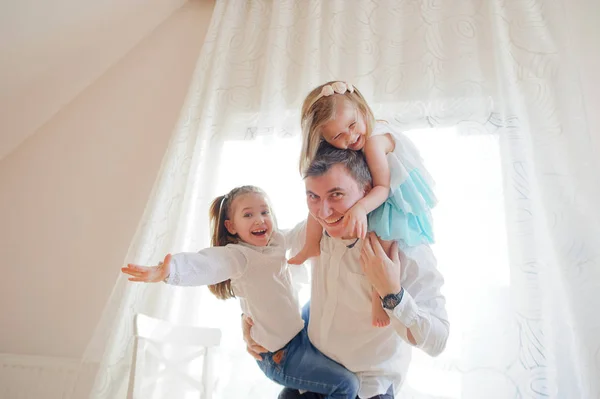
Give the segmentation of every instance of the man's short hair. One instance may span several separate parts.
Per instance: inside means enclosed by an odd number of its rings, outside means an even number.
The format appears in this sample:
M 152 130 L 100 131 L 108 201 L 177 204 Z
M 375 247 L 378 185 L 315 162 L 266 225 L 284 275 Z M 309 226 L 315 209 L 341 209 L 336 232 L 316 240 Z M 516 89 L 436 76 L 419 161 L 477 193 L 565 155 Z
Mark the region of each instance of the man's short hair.
M 344 149 L 339 149 L 324 141 L 319 146 L 315 158 L 305 170 L 303 174 L 303 178 L 321 176 L 328 172 L 335 164 L 342 164 L 358 184 L 361 189 L 365 190 L 372 185 L 372 177 L 363 152 Z

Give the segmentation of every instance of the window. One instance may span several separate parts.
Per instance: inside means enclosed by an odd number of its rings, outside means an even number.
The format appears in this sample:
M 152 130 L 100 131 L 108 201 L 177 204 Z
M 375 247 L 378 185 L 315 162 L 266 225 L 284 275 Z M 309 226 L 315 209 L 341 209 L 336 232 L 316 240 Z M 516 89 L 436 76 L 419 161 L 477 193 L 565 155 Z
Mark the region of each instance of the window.
M 462 372 L 487 366 L 491 370 L 481 378 L 504 378 L 501 373 L 495 373 L 492 368 L 510 361 L 511 353 L 499 354 L 494 348 L 500 341 L 515 340 L 510 307 L 509 284 L 510 284 L 502 187 L 501 165 L 497 137 L 493 135 L 463 135 L 457 127 L 409 130 L 407 134 L 419 148 L 429 170 L 437 183 L 436 192 L 440 201 L 434 212 L 435 233 L 437 241 L 433 248 L 438 260 L 438 266 L 447 281 L 444 288 L 451 325 L 451 335 L 446 351 L 439 357 L 434 359 L 415 349 L 405 390 L 416 397 L 431 397 L 460 398 L 469 388 L 469 381 Z M 263 188 L 270 196 L 280 228 L 290 228 L 306 217 L 307 210 L 303 183 L 298 172 L 298 158 L 301 145 L 298 136 L 286 138 L 259 137 L 254 140 L 227 141 L 224 145 L 216 192 L 223 193 L 237 185 L 252 184 Z M 241 336 L 238 304 L 234 301 L 218 301 L 206 294 L 203 298 L 204 303 L 211 302 L 206 317 L 219 323 L 224 332 L 220 397 L 276 397 L 279 387 L 266 379 L 247 353 Z M 309 298 L 309 290 L 307 286 L 300 292 L 301 304 Z M 498 356 L 507 356 L 506 361 L 499 361 Z

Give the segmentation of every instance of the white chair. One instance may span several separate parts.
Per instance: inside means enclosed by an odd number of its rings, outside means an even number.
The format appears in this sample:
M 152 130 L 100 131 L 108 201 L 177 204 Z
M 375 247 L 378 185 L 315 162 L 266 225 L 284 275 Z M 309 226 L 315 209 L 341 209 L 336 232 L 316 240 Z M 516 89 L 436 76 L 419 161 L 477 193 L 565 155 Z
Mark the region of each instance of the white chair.
M 177 325 L 142 314 L 136 314 L 134 322 L 134 332 L 135 336 L 127 399 L 160 399 L 164 398 L 191 399 L 213 399 L 214 381 L 214 363 L 215 351 L 221 340 L 221 330 L 214 328 L 206 328 Z

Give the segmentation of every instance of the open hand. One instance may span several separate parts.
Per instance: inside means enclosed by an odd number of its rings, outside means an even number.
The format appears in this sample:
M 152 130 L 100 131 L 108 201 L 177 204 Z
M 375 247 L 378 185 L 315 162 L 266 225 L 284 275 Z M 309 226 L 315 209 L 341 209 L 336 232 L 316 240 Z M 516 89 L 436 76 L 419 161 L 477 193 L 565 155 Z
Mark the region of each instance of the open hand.
M 397 294 L 401 289 L 400 281 L 401 271 L 401 263 L 399 259 L 398 244 L 394 241 L 390 248 L 391 260 L 385 252 L 377 236 L 372 231 L 364 242 L 361 254 L 361 264 L 366 276 L 378 293 L 380 297 L 390 294 Z
M 161 262 L 156 266 L 144 266 L 129 264 L 125 267 L 121 268 L 121 271 L 125 274 L 132 276 L 127 280 L 137 282 L 161 282 L 169 275 L 170 271 L 171 254 L 167 254 L 165 257 L 163 262 Z
M 367 233 L 367 215 L 366 210 L 362 204 L 357 203 L 347 211 L 344 216 L 344 230 L 348 236 L 353 237 L 364 239 Z

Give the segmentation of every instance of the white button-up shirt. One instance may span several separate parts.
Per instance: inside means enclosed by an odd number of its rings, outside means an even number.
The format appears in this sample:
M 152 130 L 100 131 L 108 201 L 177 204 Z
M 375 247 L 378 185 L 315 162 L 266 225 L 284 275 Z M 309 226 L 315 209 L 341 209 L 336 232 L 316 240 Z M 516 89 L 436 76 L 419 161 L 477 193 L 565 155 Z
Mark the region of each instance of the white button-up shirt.
M 346 247 L 357 240 L 341 240 L 322 235 L 321 244 L 321 255 L 312 262 L 312 285 L 308 333 L 311 341 L 321 352 L 343 365 L 359 377 L 361 384 L 359 394 L 360 398 L 366 398 L 385 393 L 393 383 L 396 393 L 405 379 L 411 355 L 411 345 L 407 336 L 407 328 L 411 331 L 418 348 L 433 356 L 440 354 L 444 348 L 449 334 L 449 325 L 445 308 L 445 297 L 439 292 L 444 280 L 436 267 L 436 260 L 428 244 L 400 249 L 401 273 L 401 284 L 405 291 L 401 303 L 392 311 L 387 311 L 392 321 L 390 326 L 384 328 L 372 327 L 371 285 L 361 268 L 360 257 L 363 241 L 359 240 L 352 248 Z M 288 233 L 287 239 L 292 246 L 292 254 L 296 253 L 303 245 L 305 238 L 304 222 Z

